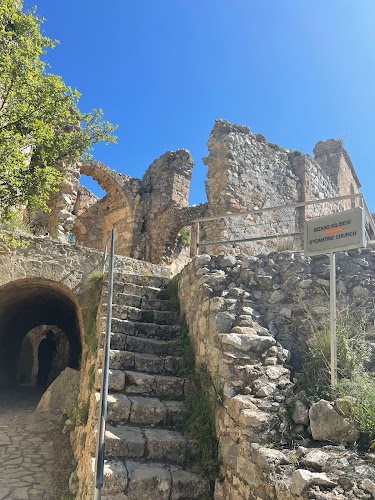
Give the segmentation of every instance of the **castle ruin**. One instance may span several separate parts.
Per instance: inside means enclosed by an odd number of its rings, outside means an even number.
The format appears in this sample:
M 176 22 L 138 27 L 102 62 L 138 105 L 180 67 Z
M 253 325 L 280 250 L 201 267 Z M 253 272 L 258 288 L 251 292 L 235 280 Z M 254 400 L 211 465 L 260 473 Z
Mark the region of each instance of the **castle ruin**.
M 70 437 L 78 464 L 70 479 L 70 489 L 79 500 L 90 500 L 93 489 L 93 465 L 106 313 L 107 283 L 99 291 L 99 305 L 87 320 L 88 301 L 96 288 L 87 289 L 87 280 L 94 270 L 102 269 L 103 249 L 113 226 L 117 232 L 113 313 L 111 336 L 104 498 L 108 500 L 214 500 L 369 500 L 375 497 L 375 470 L 370 454 L 356 449 L 361 435 L 338 402 L 320 401 L 311 405 L 297 388 L 296 375 L 303 367 L 311 334 L 310 318 L 320 327 L 326 325 L 329 265 L 325 256 L 307 257 L 297 251 L 281 251 L 273 239 L 249 243 L 201 247 L 198 256 L 190 260 L 182 242 L 181 230 L 192 225 L 197 219 L 360 193 L 360 183 L 347 153 L 338 139 L 316 143 L 313 157 L 280 147 L 244 127 L 217 119 L 208 142 L 206 203 L 189 207 L 188 198 L 193 161 L 188 150 L 169 151 L 153 162 L 141 179 L 129 178 L 92 159 L 70 167 L 60 189 L 49 198 L 50 213 L 37 215 L 33 221 L 44 236 L 19 236 L 27 245 L 15 248 L 0 247 L 0 386 L 13 387 L 18 383 L 32 388 L 36 383 L 38 346 L 46 331 L 54 331 L 57 353 L 50 379 L 57 377 L 43 397 L 38 411 L 52 410 L 53 400 L 60 403 L 53 409 L 62 412 L 67 397 L 67 378 L 73 373 L 77 384 L 76 421 Z M 197 441 L 180 432 L 187 413 L 186 401 L 195 389 L 185 371 L 183 355 L 177 346 L 181 334 L 181 314 L 185 319 L 197 366 L 204 367 L 219 401 L 212 418 L 217 441 L 218 473 L 206 479 L 196 467 Z M 245 217 L 203 221 L 199 241 L 226 241 L 258 236 L 301 232 L 304 219 L 331 212 L 332 206 L 324 204 L 249 215 Z M 338 292 L 354 306 L 369 305 L 368 318 L 373 319 L 375 249 L 371 243 L 368 248 L 339 254 Z M 20 447 L 19 440 L 5 434 L 2 449 L 5 473 L 12 475 L 19 462 L 6 463 Z M 80 173 L 93 177 L 107 193 L 101 200 L 79 184 Z M 16 490 L 31 500 L 51 493 L 39 486 L 23 485 Z M 347 200 L 334 204 L 334 210 L 350 208 L 357 202 Z M 365 337 L 375 354 L 375 343 L 369 335 Z M 367 368 L 375 371 L 374 354 Z M 11 478 L 7 495 L 15 491 Z

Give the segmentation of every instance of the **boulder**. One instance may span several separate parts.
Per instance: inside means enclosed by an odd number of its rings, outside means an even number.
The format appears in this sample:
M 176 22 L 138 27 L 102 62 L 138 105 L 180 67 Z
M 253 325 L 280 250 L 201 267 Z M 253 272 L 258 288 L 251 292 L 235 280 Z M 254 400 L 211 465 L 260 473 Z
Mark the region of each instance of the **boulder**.
M 336 444 L 345 444 L 354 443 L 359 437 L 359 432 L 348 418 L 345 418 L 335 411 L 331 403 L 325 400 L 321 400 L 311 406 L 309 413 L 311 432 L 314 440 L 318 440 L 329 441 Z
M 69 413 L 77 402 L 80 378 L 80 372 L 71 368 L 66 368 L 53 382 L 44 393 L 38 404 L 36 411 L 47 412 L 58 414 Z
M 333 488 L 337 486 L 335 482 L 331 481 L 326 474 L 316 472 L 314 473 L 307 470 L 302 469 L 298 469 L 293 472 L 292 479 L 291 492 L 294 494 L 299 496 L 303 494 L 303 492 L 311 486 L 316 485 L 321 486 L 327 488 Z

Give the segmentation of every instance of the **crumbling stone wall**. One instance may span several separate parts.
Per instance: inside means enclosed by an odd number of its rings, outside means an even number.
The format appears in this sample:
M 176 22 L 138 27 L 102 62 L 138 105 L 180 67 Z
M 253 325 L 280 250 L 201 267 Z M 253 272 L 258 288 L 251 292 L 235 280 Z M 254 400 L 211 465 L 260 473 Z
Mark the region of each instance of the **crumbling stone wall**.
M 328 268 L 327 257 L 304 258 L 300 253 L 287 252 L 273 253 L 254 257 L 225 255 L 214 256 L 202 255 L 193 260 L 178 276 L 180 303 L 189 327 L 189 333 L 195 349 L 197 363 L 205 363 L 219 393 L 223 389 L 223 405 L 216 413 L 216 427 L 222 464 L 221 478 L 217 480 L 214 498 L 223 500 L 270 499 L 288 500 L 313 498 L 321 500 L 371 498 L 371 488 L 375 488 L 375 473 L 370 455 L 342 445 L 349 442 L 330 436 L 331 445 L 312 437 L 310 425 L 317 409 L 309 411 L 301 402 L 291 424 L 287 412 L 287 403 L 294 388 L 294 374 L 301 366 L 306 355 L 306 341 L 314 333 L 310 317 L 318 325 L 327 324 L 328 317 L 327 276 Z M 368 299 L 369 309 L 373 311 L 372 297 L 375 290 L 375 249 L 370 249 L 338 254 L 339 290 L 354 305 Z M 330 409 L 336 419 L 339 435 L 341 425 L 347 425 L 342 416 Z M 288 440 L 290 433 L 301 436 L 302 442 L 294 441 L 293 447 Z
M 232 124 L 224 120 L 216 120 L 208 142 L 209 156 L 203 159 L 208 168 L 206 187 L 208 203 L 188 208 L 189 187 L 193 162 L 189 152 L 183 149 L 173 152 L 169 151 L 153 162 L 146 171 L 142 179 L 135 179 L 116 172 L 100 162 L 92 160 L 67 168 L 67 175 L 58 192 L 53 194 L 49 203 L 51 211 L 48 217 L 40 213 L 36 224 L 48 227 L 49 235 L 64 242 L 72 231 L 78 244 L 102 250 L 113 225 L 118 230 L 116 253 L 156 263 L 170 262 L 181 253 L 178 243 L 178 232 L 192 222 L 194 216 L 214 216 L 245 211 L 358 193 L 360 185 L 349 156 L 339 140 L 331 140 L 317 143 L 314 149 L 315 158 L 269 143 L 263 135 L 251 133 L 249 127 Z M 201 241 L 224 241 L 300 232 L 304 219 L 355 206 L 355 202 L 318 205 L 302 209 L 284 208 L 277 211 L 249 215 L 245 218 L 226 218 L 201 223 Z M 225 249 L 233 253 L 244 252 L 251 253 L 283 247 L 283 242 L 266 240 L 244 244 L 218 245 L 201 248 L 201 252 L 217 253 Z M 93 177 L 107 193 L 100 200 L 80 185 L 78 180 L 80 173 Z
M 188 206 L 188 201 L 190 181 L 192 175 L 191 170 L 194 164 L 190 154 L 187 150 L 179 150 L 175 152 L 169 151 L 156 160 L 152 164 L 146 171 L 140 183 L 139 192 L 139 208 L 135 218 L 139 233 L 134 236 L 135 245 L 134 256 L 156 263 L 161 261 L 164 256 L 171 254 L 176 246 L 176 241 L 179 230 L 186 225 L 179 214 L 183 213 L 182 209 Z
M 350 160 L 340 141 L 319 142 L 314 148 L 315 158 L 268 143 L 264 136 L 251 133 L 248 127 L 231 124 L 223 120 L 217 120 L 207 144 L 210 154 L 204 161 L 208 167 L 206 187 L 208 202 L 208 212 L 210 216 L 295 203 L 358 193 L 360 185 Z M 303 221 L 308 218 L 329 213 L 333 210 L 350 208 L 353 204 L 349 202 L 314 206 L 303 209 L 288 209 L 240 218 L 224 219 L 202 223 L 202 241 L 218 241 L 297 232 L 302 230 Z M 231 252 L 236 254 L 240 251 L 250 253 L 275 248 L 275 242 L 271 240 L 263 242 L 232 245 Z M 209 254 L 214 254 L 224 250 L 223 246 L 206 247 Z M 225 246 L 226 251 L 231 247 Z

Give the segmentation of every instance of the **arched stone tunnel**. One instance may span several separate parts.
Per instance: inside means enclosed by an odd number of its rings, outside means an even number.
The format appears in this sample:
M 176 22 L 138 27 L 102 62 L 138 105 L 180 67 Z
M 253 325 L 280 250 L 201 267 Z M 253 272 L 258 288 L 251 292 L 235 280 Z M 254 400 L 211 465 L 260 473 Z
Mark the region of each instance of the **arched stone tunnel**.
M 64 333 L 69 343 L 69 355 L 67 359 L 67 366 L 74 368 L 79 368 L 81 359 L 81 329 L 80 310 L 79 305 L 74 295 L 69 289 L 57 282 L 40 278 L 30 278 L 10 282 L 0 288 L 0 387 L 13 386 L 17 381 L 17 371 L 20 367 L 22 342 L 30 330 L 42 325 L 54 325 Z M 26 363 L 28 358 L 23 356 Z

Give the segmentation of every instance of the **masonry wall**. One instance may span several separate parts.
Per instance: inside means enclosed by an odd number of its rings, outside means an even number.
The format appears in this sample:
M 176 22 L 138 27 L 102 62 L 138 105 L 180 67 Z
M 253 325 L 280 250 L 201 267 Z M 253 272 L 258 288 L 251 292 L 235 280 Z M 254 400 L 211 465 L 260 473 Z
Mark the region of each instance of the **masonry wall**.
M 207 144 L 210 154 L 204 161 L 208 167 L 206 187 L 208 202 L 208 214 L 214 216 L 223 213 L 230 213 L 335 197 L 359 192 L 359 183 L 349 157 L 339 141 L 332 140 L 318 143 L 314 148 L 315 158 L 268 143 L 265 137 L 259 134 L 252 134 L 247 127 L 231 124 L 223 120 L 217 120 Z M 304 219 L 330 213 L 334 210 L 342 210 L 354 205 L 348 201 L 343 203 L 315 205 L 304 209 L 286 209 L 240 218 L 224 219 L 202 223 L 202 241 L 216 241 L 241 239 L 302 231 Z M 267 240 L 255 243 L 235 244 L 225 246 L 226 251 L 253 253 L 283 247 L 281 240 Z M 213 254 L 224 250 L 224 246 L 205 247 L 201 250 Z M 289 241 L 289 249 L 293 243 Z
M 87 161 L 67 168 L 67 177 L 50 201 L 51 214 L 38 216 L 37 225 L 48 226 L 49 235 L 63 242 L 72 232 L 78 244 L 102 250 L 112 227 L 117 231 L 117 253 L 156 263 L 169 263 L 180 256 L 178 235 L 181 229 L 191 224 L 193 213 L 202 216 L 215 216 L 295 203 L 358 193 L 360 185 L 349 156 L 339 140 L 320 141 L 314 148 L 315 158 L 269 143 L 262 134 L 253 134 L 248 127 L 232 124 L 224 120 L 216 120 L 207 144 L 210 154 L 203 159 L 208 168 L 206 185 L 207 203 L 196 207 L 188 207 L 189 186 L 194 163 L 189 152 L 183 149 L 173 152 L 169 151 L 154 161 L 146 171 L 142 179 L 135 179 L 119 173 L 96 161 Z M 225 241 L 272 236 L 300 232 L 305 219 L 349 208 L 356 203 L 348 201 L 343 203 L 315 205 L 304 209 L 283 208 L 277 211 L 249 215 L 244 218 L 225 218 L 202 223 L 200 236 L 201 242 Z M 200 251 L 214 254 L 222 251 L 254 253 L 280 248 L 300 247 L 300 236 L 283 240 L 266 239 L 244 244 L 235 243 L 202 247 Z M 92 176 L 107 193 L 102 199 L 98 199 L 80 186 L 78 180 L 80 173 Z
M 214 256 L 202 255 L 193 260 L 178 276 L 181 307 L 189 326 L 189 333 L 196 352 L 196 363 L 206 365 L 218 392 L 223 392 L 223 403 L 216 413 L 216 428 L 222 465 L 214 496 L 215 500 L 247 500 L 340 499 L 371 498 L 366 481 L 374 479 L 375 470 L 371 464 L 371 455 L 357 454 L 354 448 L 314 441 L 311 435 L 308 409 L 301 403 L 300 414 L 293 423 L 287 415 L 287 405 L 294 391 L 295 373 L 302 369 L 306 354 L 306 345 L 315 328 L 328 325 L 328 257 L 305 258 L 299 253 L 288 252 L 274 253 L 254 257 L 225 255 Z M 370 249 L 338 254 L 338 281 L 339 307 L 364 305 L 369 314 L 369 326 L 373 320 L 373 297 L 375 290 L 375 249 Z M 317 454 L 325 459 L 319 463 L 308 460 Z M 309 479 L 301 487 L 301 475 Z

